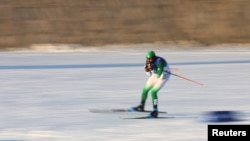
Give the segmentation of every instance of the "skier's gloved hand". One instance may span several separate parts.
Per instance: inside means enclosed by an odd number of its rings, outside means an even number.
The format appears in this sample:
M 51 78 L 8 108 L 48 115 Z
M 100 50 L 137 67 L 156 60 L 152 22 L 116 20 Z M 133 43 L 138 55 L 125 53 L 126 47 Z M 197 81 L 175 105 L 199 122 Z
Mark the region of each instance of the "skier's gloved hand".
M 150 72 L 152 69 L 151 70 L 151 65 L 150 64 L 146 64 L 144 67 L 144 68 L 146 72 Z

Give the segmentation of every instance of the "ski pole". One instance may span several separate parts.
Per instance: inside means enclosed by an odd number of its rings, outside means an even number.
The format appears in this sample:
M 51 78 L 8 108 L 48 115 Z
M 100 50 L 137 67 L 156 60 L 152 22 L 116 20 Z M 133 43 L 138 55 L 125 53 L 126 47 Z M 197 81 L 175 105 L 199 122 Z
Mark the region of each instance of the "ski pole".
M 170 68 L 170 69 L 175 71 L 179 71 L 179 68 Z
M 190 79 L 186 77 L 181 76 L 173 73 L 168 72 L 168 73 L 183 79 L 189 81 L 200 85 L 203 86 L 204 84 Z

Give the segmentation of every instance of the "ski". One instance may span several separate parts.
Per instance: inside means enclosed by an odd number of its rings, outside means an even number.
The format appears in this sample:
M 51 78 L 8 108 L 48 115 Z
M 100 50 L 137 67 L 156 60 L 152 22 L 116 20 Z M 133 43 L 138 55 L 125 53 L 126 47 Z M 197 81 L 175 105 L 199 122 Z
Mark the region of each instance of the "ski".
M 119 119 L 171 119 L 175 117 L 169 117 L 171 116 L 167 117 L 160 117 L 154 118 L 156 117 L 150 117 L 145 116 L 141 117 L 122 117 Z
M 134 112 L 149 113 L 153 111 L 151 110 L 137 111 L 128 109 L 88 109 L 90 112 L 95 113 L 112 113 L 127 112 Z M 160 111 L 158 113 L 166 114 L 168 112 Z

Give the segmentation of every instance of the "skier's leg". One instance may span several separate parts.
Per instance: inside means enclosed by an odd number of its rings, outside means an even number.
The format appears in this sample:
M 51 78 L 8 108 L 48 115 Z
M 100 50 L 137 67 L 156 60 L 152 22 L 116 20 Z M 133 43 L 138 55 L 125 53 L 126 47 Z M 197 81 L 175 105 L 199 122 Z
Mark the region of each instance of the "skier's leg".
M 134 110 L 139 111 L 143 111 L 145 106 L 146 101 L 148 96 L 148 93 L 156 82 L 157 78 L 156 80 L 155 76 L 151 75 L 153 76 L 150 76 L 143 88 L 142 90 L 141 97 L 140 105 L 137 106 L 132 108 Z
M 151 91 L 152 102 L 153 106 L 153 113 L 152 111 L 151 116 L 156 117 L 158 116 L 158 95 L 157 95 L 159 91 L 166 83 L 169 79 L 170 75 L 166 73 L 163 73 L 161 77 L 159 78 L 157 82 L 153 87 Z
M 144 87 L 143 88 L 141 96 L 141 104 L 144 108 L 145 105 L 146 99 L 147 101 L 148 93 L 157 82 L 157 75 L 151 75 L 151 76 L 147 81 Z
M 151 87 L 146 85 L 145 85 L 142 91 L 141 98 L 141 106 L 144 108 L 148 95 L 149 90 L 150 92 Z

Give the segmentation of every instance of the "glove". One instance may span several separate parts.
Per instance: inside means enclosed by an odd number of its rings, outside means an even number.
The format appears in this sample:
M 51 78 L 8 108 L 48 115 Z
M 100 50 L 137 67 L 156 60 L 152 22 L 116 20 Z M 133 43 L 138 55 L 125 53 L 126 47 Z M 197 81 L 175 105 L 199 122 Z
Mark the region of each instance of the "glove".
M 146 72 L 150 72 L 152 69 L 150 64 L 146 64 L 144 67 L 144 68 Z

